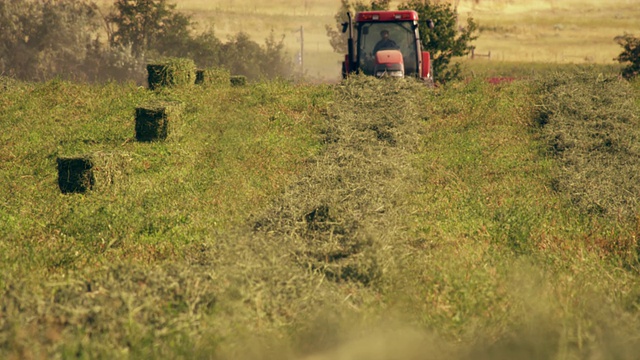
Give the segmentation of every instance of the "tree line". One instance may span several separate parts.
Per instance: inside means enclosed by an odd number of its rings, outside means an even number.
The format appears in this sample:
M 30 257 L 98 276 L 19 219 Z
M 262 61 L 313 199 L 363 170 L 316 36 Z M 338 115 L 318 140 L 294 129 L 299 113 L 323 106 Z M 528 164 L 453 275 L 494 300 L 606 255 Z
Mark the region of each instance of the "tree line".
M 92 0 L 2 0 L 0 4 L 0 75 L 9 76 L 28 81 L 43 81 L 56 77 L 90 82 L 114 80 L 119 81 L 133 80 L 142 84 L 146 76 L 145 68 L 146 62 L 173 57 L 192 58 L 198 67 L 222 67 L 228 69 L 232 74 L 243 75 L 250 79 L 284 77 L 292 76 L 292 63 L 285 51 L 283 42 L 284 36 L 278 39 L 272 31 L 263 44 L 253 41 L 246 33 L 240 32 L 225 41 L 218 39 L 212 29 L 199 33 L 194 32 L 195 24 L 192 18 L 176 11 L 176 5 L 163 0 L 116 0 L 106 14 Z
M 199 33 L 194 32 L 195 24 L 190 17 L 176 11 L 176 5 L 164 0 L 116 0 L 105 14 L 93 0 L 2 0 L 0 4 L 0 75 L 9 76 L 28 81 L 42 81 L 56 77 L 87 81 L 130 80 L 142 83 L 146 78 L 145 66 L 147 62 L 169 57 L 183 57 L 192 59 L 201 68 L 222 67 L 237 75 L 244 75 L 249 79 L 291 77 L 294 66 L 285 51 L 283 37 L 277 38 L 272 31 L 263 44 L 253 41 L 246 33 L 240 32 L 225 41 L 218 39 L 212 29 Z M 413 9 L 419 13 L 421 21 L 432 20 L 436 25 L 432 30 L 423 25 L 421 35 L 422 47 L 431 52 L 436 81 L 443 82 L 458 78 L 461 72 L 459 63 L 452 62 L 453 58 L 467 55 L 472 47 L 471 42 L 477 39 L 478 24 L 470 17 L 464 26 L 458 24 L 457 10 L 448 3 L 426 0 L 409 0 L 399 5 L 399 9 Z M 347 11 L 386 10 L 390 8 L 390 0 L 361 1 L 341 0 L 341 5 L 335 16 L 336 23 L 325 25 L 329 41 L 336 52 L 346 53 L 346 37 L 340 30 Z M 636 77 L 640 71 L 640 39 L 629 34 L 615 38 L 624 51 L 615 59 L 626 66 L 621 74 L 626 78 Z

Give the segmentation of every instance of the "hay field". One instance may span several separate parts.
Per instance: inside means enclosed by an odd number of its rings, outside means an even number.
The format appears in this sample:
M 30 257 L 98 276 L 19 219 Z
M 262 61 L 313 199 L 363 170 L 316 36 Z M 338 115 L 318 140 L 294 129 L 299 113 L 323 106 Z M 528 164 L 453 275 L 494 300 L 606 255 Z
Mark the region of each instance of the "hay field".
M 630 84 L 599 67 L 494 85 L 480 79 L 430 89 L 410 79 L 393 82 L 357 76 L 339 84 L 250 83 L 244 86 L 184 86 L 152 91 L 129 84 L 79 84 L 58 80 L 41 83 L 23 83 L 0 77 L 0 180 L 0 324 L 0 359 L 377 359 L 506 359 L 517 358 L 570 359 L 637 359 L 640 328 L 640 269 L 637 218 L 626 215 L 638 213 L 640 154 L 640 83 Z M 121 158 L 101 168 L 123 172 L 85 194 L 60 194 L 56 159 L 73 154 L 98 154 Z M 163 142 L 135 142 L 135 109 L 142 104 L 170 100 L 182 103 L 178 132 Z
M 460 7 L 460 15 L 464 18 L 471 16 L 476 19 L 484 30 L 476 43 L 478 51 L 484 53 L 492 52 L 492 60 L 564 63 L 597 63 L 601 64 L 612 63 L 614 58 L 620 53 L 620 46 L 614 41 L 615 37 L 625 33 L 640 34 L 640 24 L 636 21 L 640 15 L 640 6 L 637 0 L 584 1 L 560 0 L 558 1 L 521 1 L 506 5 L 499 2 L 481 2 L 475 6 L 463 1 Z

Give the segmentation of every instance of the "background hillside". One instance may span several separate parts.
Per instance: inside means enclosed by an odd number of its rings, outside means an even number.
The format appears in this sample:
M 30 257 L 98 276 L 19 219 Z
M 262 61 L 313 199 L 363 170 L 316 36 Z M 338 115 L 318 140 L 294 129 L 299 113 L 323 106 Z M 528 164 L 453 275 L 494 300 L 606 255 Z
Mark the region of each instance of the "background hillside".
M 457 6 L 462 22 L 470 16 L 477 20 L 482 30 L 480 37 L 475 43 L 478 55 L 491 53 L 491 61 L 611 64 L 621 49 L 613 39 L 625 32 L 639 34 L 640 30 L 636 20 L 640 15 L 640 9 L 634 0 L 585 1 L 563 0 L 508 1 L 504 0 L 460 0 L 449 2 Z M 185 0 L 177 2 L 178 9 L 193 16 L 203 29 L 212 26 L 218 36 L 225 38 L 241 31 L 247 32 L 255 41 L 262 42 L 271 29 L 278 36 L 284 35 L 286 47 L 292 58 L 300 51 L 300 27 L 304 28 L 304 56 L 307 76 L 331 79 L 339 79 L 339 62 L 343 57 L 333 52 L 326 37 L 325 24 L 331 24 L 340 4 L 337 0 L 274 1 L 258 0 L 249 2 L 245 1 L 214 0 L 210 1 Z

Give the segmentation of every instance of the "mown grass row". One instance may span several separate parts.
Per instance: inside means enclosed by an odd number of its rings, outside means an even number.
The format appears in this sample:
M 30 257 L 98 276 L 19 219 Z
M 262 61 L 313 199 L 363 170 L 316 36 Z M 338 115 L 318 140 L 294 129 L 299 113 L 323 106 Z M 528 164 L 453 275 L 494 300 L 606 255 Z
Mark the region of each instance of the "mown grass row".
M 479 79 L 432 89 L 408 82 L 390 83 L 364 77 L 333 86 L 257 83 L 244 88 L 179 88 L 154 92 L 126 85 L 87 86 L 55 81 L 43 84 L 20 84 L 5 79 L 0 107 L 0 175 L 4 186 L 0 198 L 0 292 L 0 353 L 9 357 L 152 358 L 397 358 L 605 357 L 633 358 L 637 352 L 638 315 L 637 224 L 634 216 L 617 216 L 618 211 L 593 211 L 575 198 L 575 190 L 585 186 L 594 192 L 589 199 L 625 199 L 624 204 L 633 204 L 635 187 L 603 186 L 620 175 L 590 146 L 575 146 L 592 166 L 601 166 L 599 186 L 580 185 L 579 179 L 591 180 L 569 166 L 577 162 L 554 150 L 555 134 L 587 125 L 591 140 L 615 135 L 630 147 L 616 153 L 615 160 L 634 167 L 633 141 L 640 105 L 640 87 L 620 82 L 604 68 L 491 85 Z M 129 173 L 123 184 L 83 195 L 61 195 L 56 186 L 55 156 L 97 151 L 120 152 L 129 155 Z M 178 136 L 163 144 L 133 142 L 133 111 L 138 104 L 159 97 L 183 102 L 185 107 Z M 564 94 L 580 95 L 580 119 L 562 115 L 576 101 Z M 591 117 L 605 116 L 610 125 L 592 127 Z M 560 81 L 572 91 L 546 85 Z M 602 92 L 590 91 L 594 83 L 604 86 Z
M 548 102 L 549 94 L 536 88 L 537 81 L 553 81 L 557 73 L 538 80 L 491 87 L 480 81 L 446 89 L 425 111 L 430 119 L 423 154 L 418 162 L 424 166 L 425 184 L 419 207 L 415 209 L 414 229 L 419 230 L 421 249 L 429 249 L 416 258 L 408 257 L 400 276 L 403 286 L 393 292 L 403 294 L 401 303 L 422 316 L 422 322 L 445 336 L 458 340 L 486 342 L 473 349 L 477 356 L 555 357 L 564 358 L 594 356 L 599 353 L 626 358 L 631 357 L 635 348 L 617 345 L 634 343 L 633 334 L 638 325 L 635 307 L 637 252 L 635 220 L 619 222 L 613 218 L 590 214 L 572 201 L 570 191 L 560 191 L 553 186 L 559 177 L 573 177 L 572 185 L 583 176 L 548 154 L 551 143 L 535 122 L 540 107 L 552 105 L 562 109 L 573 103 Z M 628 114 L 628 96 L 617 97 L 618 91 L 608 91 L 607 100 L 617 104 L 607 109 L 613 112 Z M 576 88 L 591 89 L 592 82 L 583 82 L 581 75 L 594 80 L 599 76 L 593 69 L 586 74 L 579 71 L 572 76 L 564 74 Z M 619 91 L 630 91 L 629 86 L 610 73 L 603 76 Z M 632 201 L 636 195 L 612 185 L 606 189 Z M 604 111 L 589 97 L 588 118 Z M 594 156 L 593 165 L 606 169 L 610 164 Z M 604 170 L 612 179 L 620 176 L 616 172 Z M 624 120 L 637 124 L 637 116 Z M 635 162 L 633 155 L 621 161 Z M 602 200 L 610 196 L 600 191 Z M 610 121 L 620 120 L 613 115 Z

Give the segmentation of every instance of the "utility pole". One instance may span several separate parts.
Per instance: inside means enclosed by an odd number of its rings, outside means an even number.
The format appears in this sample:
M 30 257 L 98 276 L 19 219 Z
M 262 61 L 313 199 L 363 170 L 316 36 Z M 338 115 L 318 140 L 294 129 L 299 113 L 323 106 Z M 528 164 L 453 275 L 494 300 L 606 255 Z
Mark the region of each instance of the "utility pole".
M 301 70 L 301 75 L 304 75 L 304 30 L 303 26 L 300 26 L 299 30 L 295 31 L 300 33 L 300 50 L 298 58 Z

